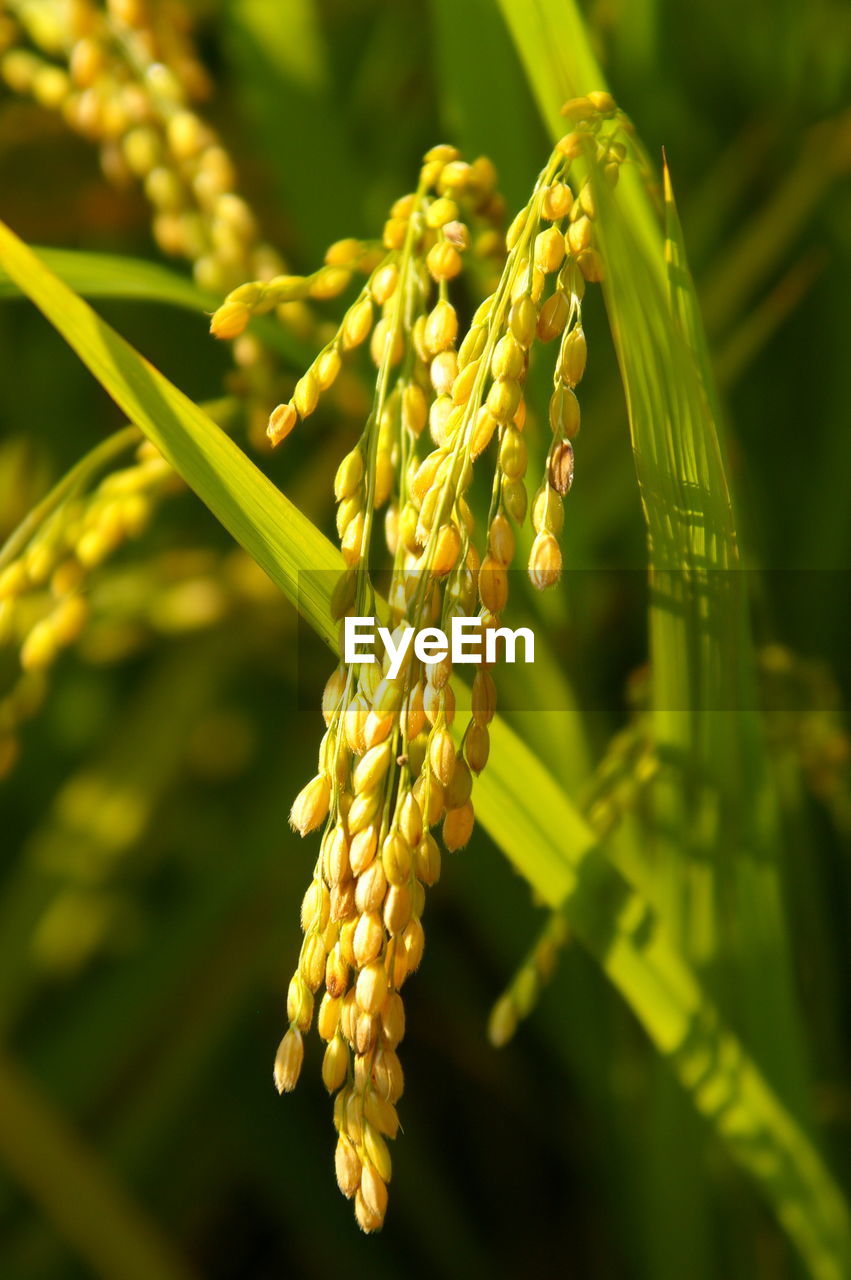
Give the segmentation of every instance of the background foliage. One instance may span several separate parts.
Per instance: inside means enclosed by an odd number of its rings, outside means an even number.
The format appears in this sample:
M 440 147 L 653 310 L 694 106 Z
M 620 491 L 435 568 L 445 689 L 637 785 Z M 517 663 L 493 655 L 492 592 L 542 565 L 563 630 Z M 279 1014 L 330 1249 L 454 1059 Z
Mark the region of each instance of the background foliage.
M 312 857 L 284 825 L 290 798 L 312 770 L 324 659 L 314 670 L 288 605 L 253 577 L 199 501 L 186 493 L 165 501 L 151 530 L 93 580 L 103 620 L 55 670 L 45 708 L 25 729 L 22 758 L 2 791 L 3 880 L 0 901 L 0 1126 L 7 1177 L 0 1194 L 3 1272 L 13 1277 L 105 1275 L 323 1276 L 343 1266 L 385 1275 L 555 1273 L 620 1277 L 796 1276 L 800 1264 L 748 1181 L 689 1105 L 603 971 L 580 945 L 569 944 L 535 1014 L 500 1054 L 486 1043 L 487 1013 L 544 921 L 524 885 L 483 833 L 451 863 L 429 905 L 427 961 L 409 989 L 406 1086 L 389 1224 L 377 1240 L 357 1236 L 330 1174 L 332 1132 L 317 1070 L 307 1070 L 295 1099 L 277 1100 L 268 1081 L 284 986 L 298 947 L 296 909 Z M 665 146 L 721 393 L 728 461 L 746 558 L 759 646 L 781 642 L 847 687 L 845 573 L 849 543 L 848 365 L 844 357 L 849 238 L 848 16 L 839 4 L 762 9 L 700 2 L 596 5 L 586 14 L 590 45 L 656 164 Z M 242 186 L 296 269 L 312 269 L 330 239 L 379 227 L 387 204 L 410 185 L 420 153 L 440 138 L 495 159 L 510 206 L 523 199 L 550 146 L 546 122 L 578 57 L 568 6 L 466 3 L 243 3 L 199 5 L 201 46 L 217 86 L 208 112 L 241 162 Z M 771 1080 L 847 1185 L 849 1003 L 840 978 L 848 971 L 848 815 L 843 750 L 824 676 L 783 682 L 775 650 L 760 723 L 778 812 L 771 879 L 727 882 L 719 902 L 689 860 L 701 848 L 635 822 L 614 854 L 653 901 Z M 556 602 L 530 603 L 551 642 L 543 694 L 508 717 L 574 802 L 583 802 L 590 768 L 627 717 L 627 680 L 649 653 L 642 576 L 647 544 L 624 403 L 602 304 L 595 299 L 586 321 L 592 353 L 566 541 L 570 566 L 586 571 L 571 615 Z M 0 306 L 3 534 L 83 452 L 124 419 L 29 303 Z M 156 259 L 141 198 L 106 186 L 92 150 L 41 108 L 0 97 L 0 215 L 28 242 Z M 218 397 L 228 365 L 199 312 L 109 297 L 97 310 L 193 400 Z M 321 528 L 331 524 L 330 473 L 355 431 L 326 411 L 263 468 Z M 639 307 L 621 336 L 641 368 L 653 324 Z M 565 22 L 553 58 L 524 12 Z M 708 955 L 700 927 L 714 918 Z M 821 1202 L 807 1166 L 800 1181 Z

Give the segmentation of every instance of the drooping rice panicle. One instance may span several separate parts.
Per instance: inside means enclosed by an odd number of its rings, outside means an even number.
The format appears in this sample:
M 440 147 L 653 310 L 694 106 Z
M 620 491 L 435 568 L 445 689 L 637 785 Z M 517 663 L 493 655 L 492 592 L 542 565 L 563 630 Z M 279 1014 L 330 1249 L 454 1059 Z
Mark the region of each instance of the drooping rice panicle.
M 573 481 L 573 442 L 580 425 L 576 391 L 587 362 L 581 305 L 586 280 L 600 280 L 603 265 L 594 246 L 592 188 L 574 176 L 576 162 L 599 163 L 613 182 L 627 153 L 615 136 L 621 119 L 607 95 L 594 95 L 573 111 L 574 131 L 556 148 L 501 244 L 499 275 L 463 334 L 452 288 L 470 255 L 495 256 L 494 229 L 503 214 L 492 165 L 484 158 L 466 164 L 453 147 L 437 146 L 426 154 L 416 191 L 393 204 L 379 244 L 344 239 L 329 249 L 324 266 L 308 277 L 283 276 L 238 287 L 212 318 L 217 336 L 240 333 L 254 314 L 273 311 L 288 300 L 334 297 L 365 277 L 338 328 L 269 422 L 269 438 L 278 445 L 312 413 L 351 353 L 367 343 L 376 372 L 374 401 L 360 437 L 336 471 L 337 530 L 346 567 L 337 584 L 331 609 L 341 626 L 346 615 L 369 616 L 377 610 L 373 573 L 380 563 L 374 516 L 384 508 L 384 546 L 392 561 L 388 602 L 394 647 L 406 627 L 449 626 L 453 617 L 478 615 L 484 632 L 496 629 L 506 608 L 516 532 L 527 513 L 526 377 L 533 348 L 559 338 L 548 417 L 551 436 L 543 480 L 531 504 L 535 535 L 528 567 L 532 583 L 542 590 L 560 579 L 563 502 Z M 322 828 L 319 856 L 302 907 L 303 945 L 287 999 L 288 1028 L 275 1058 L 275 1081 L 280 1091 L 293 1090 L 302 1068 L 305 1036 L 314 1020 L 326 1047 L 321 1075 L 334 1101 L 337 1179 L 365 1232 L 381 1227 L 386 1210 L 391 1161 L 387 1140 L 396 1136 L 403 1074 L 397 1050 L 404 1032 L 403 985 L 423 957 L 425 892 L 440 875 L 442 852 L 432 831 L 441 824 L 441 844 L 450 853 L 464 847 L 474 830 L 473 778 L 486 766 L 497 696 L 491 661 L 479 666 L 472 685 L 470 718 L 462 731 L 455 723 L 456 699 L 449 657 L 426 663 L 409 654 L 393 679 L 389 661 L 337 666 L 322 696 L 326 727 L 315 775 L 294 801 L 290 821 L 302 836 Z M 474 470 L 491 457 L 491 499 L 482 546 L 468 497 Z

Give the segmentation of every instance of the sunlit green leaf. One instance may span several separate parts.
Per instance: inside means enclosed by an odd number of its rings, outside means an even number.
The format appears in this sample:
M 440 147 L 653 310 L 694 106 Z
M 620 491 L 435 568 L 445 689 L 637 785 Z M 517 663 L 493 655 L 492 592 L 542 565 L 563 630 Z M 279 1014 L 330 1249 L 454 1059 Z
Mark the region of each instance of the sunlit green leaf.
M 655 829 L 648 839 L 646 884 L 668 932 L 744 1031 L 757 1060 L 771 1072 L 773 1082 L 805 1133 L 808 1111 L 802 1032 L 793 989 L 778 862 L 778 833 L 756 705 L 756 685 L 747 596 L 720 434 L 719 412 L 702 326 L 669 183 L 666 204 L 667 256 L 654 204 L 635 167 L 629 167 L 613 193 L 591 173 L 597 199 L 597 232 L 606 268 L 604 290 L 625 390 L 637 473 L 647 527 L 651 594 L 650 627 L 654 740 L 664 767 L 654 788 Z M 502 9 L 554 140 L 565 131 L 559 108 L 564 99 L 606 87 L 577 7 L 557 0 L 501 0 Z M 841 1274 L 851 1249 L 847 1212 L 840 1204 L 832 1226 L 813 1233 L 808 1187 L 787 1182 L 783 1196 L 754 1160 L 745 1162 L 816 1275 Z

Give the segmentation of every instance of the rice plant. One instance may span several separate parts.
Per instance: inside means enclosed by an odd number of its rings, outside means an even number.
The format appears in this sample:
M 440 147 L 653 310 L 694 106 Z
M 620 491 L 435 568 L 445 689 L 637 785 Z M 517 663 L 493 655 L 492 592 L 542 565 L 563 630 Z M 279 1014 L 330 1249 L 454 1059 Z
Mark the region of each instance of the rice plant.
M 5 860 L 0 897 L 0 1142 L 4 1275 L 131 1277 L 322 1275 L 352 1264 L 377 1275 L 567 1273 L 626 1277 L 849 1276 L 847 1008 L 843 988 L 849 797 L 842 609 L 845 451 L 831 422 L 848 398 L 839 357 L 833 385 L 801 388 L 802 349 L 829 350 L 842 326 L 847 57 L 792 13 L 765 48 L 741 38 L 728 66 L 727 9 L 697 5 L 694 47 L 683 15 L 666 6 L 584 14 L 565 0 L 435 0 L 428 6 L 5 0 L 0 15 L 0 314 L 7 355 L 3 382 L 0 749 Z M 695 76 L 698 43 L 718 81 Z

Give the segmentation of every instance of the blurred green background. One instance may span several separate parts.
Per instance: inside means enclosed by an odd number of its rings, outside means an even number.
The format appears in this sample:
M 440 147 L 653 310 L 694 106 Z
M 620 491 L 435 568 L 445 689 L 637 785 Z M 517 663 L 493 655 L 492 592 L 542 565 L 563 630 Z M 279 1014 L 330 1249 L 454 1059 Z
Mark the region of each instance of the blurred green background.
M 314 768 L 322 676 L 295 661 L 296 619 L 189 493 L 164 500 L 149 531 L 93 575 L 94 621 L 51 674 L 44 707 L 23 729 L 21 759 L 0 790 L 0 1165 L 0 1276 L 14 1280 L 91 1275 L 66 1214 L 90 1237 L 121 1230 L 122 1214 L 159 1239 L 175 1275 L 234 1280 L 295 1276 L 559 1275 L 640 1280 L 796 1277 L 799 1267 L 776 1225 L 658 1068 L 641 1030 L 583 950 L 569 944 L 535 1013 L 503 1051 L 486 1042 L 487 1014 L 544 921 L 526 887 L 480 830 L 428 897 L 426 961 L 406 990 L 405 1088 L 388 1223 L 379 1237 L 362 1238 L 333 1182 L 333 1131 L 313 1036 L 297 1095 L 277 1098 L 270 1063 L 283 1026 L 286 982 L 299 952 L 298 907 L 316 852 L 285 824 L 291 799 Z M 760 642 L 786 644 L 804 664 L 794 739 L 777 745 L 796 977 L 809 1038 L 817 1111 L 838 1176 L 851 1176 L 848 802 L 839 694 L 848 692 L 847 568 L 851 541 L 851 363 L 847 357 L 851 254 L 851 10 L 843 3 L 602 0 L 585 8 L 598 57 L 655 162 L 665 146 L 729 421 L 731 464 L 747 561 L 765 568 L 756 615 Z M 379 232 L 388 203 L 412 186 L 422 151 L 439 140 L 494 159 L 510 209 L 525 198 L 550 146 L 497 6 L 489 0 L 239 0 L 193 4 L 198 44 L 216 90 L 203 109 L 238 162 L 241 189 L 295 270 L 313 270 L 331 239 Z M 3 301 L 0 312 L 0 534 L 6 536 L 56 478 L 122 419 L 74 356 L 28 303 Z M 144 198 L 106 183 L 95 150 L 47 110 L 0 90 L 0 215 L 29 243 L 156 257 Z M 569 565 L 593 571 L 642 567 L 645 539 L 619 381 L 601 301 L 588 295 L 589 370 L 564 547 Z M 575 696 L 595 760 L 627 717 L 626 680 L 646 658 L 645 616 L 604 575 L 579 625 L 546 602 L 536 607 Z M 101 301 L 97 310 L 193 399 L 219 397 L 230 357 L 208 337 L 206 317 L 149 304 Z M 322 528 L 333 526 L 329 476 L 357 429 L 325 408 L 264 467 Z M 517 713 L 515 723 L 574 795 L 586 779 L 564 773 L 577 734 L 568 709 Z M 86 1171 L 121 1213 L 96 1215 L 74 1170 Z M 15 657 L 3 651 L 0 676 L 13 676 Z

